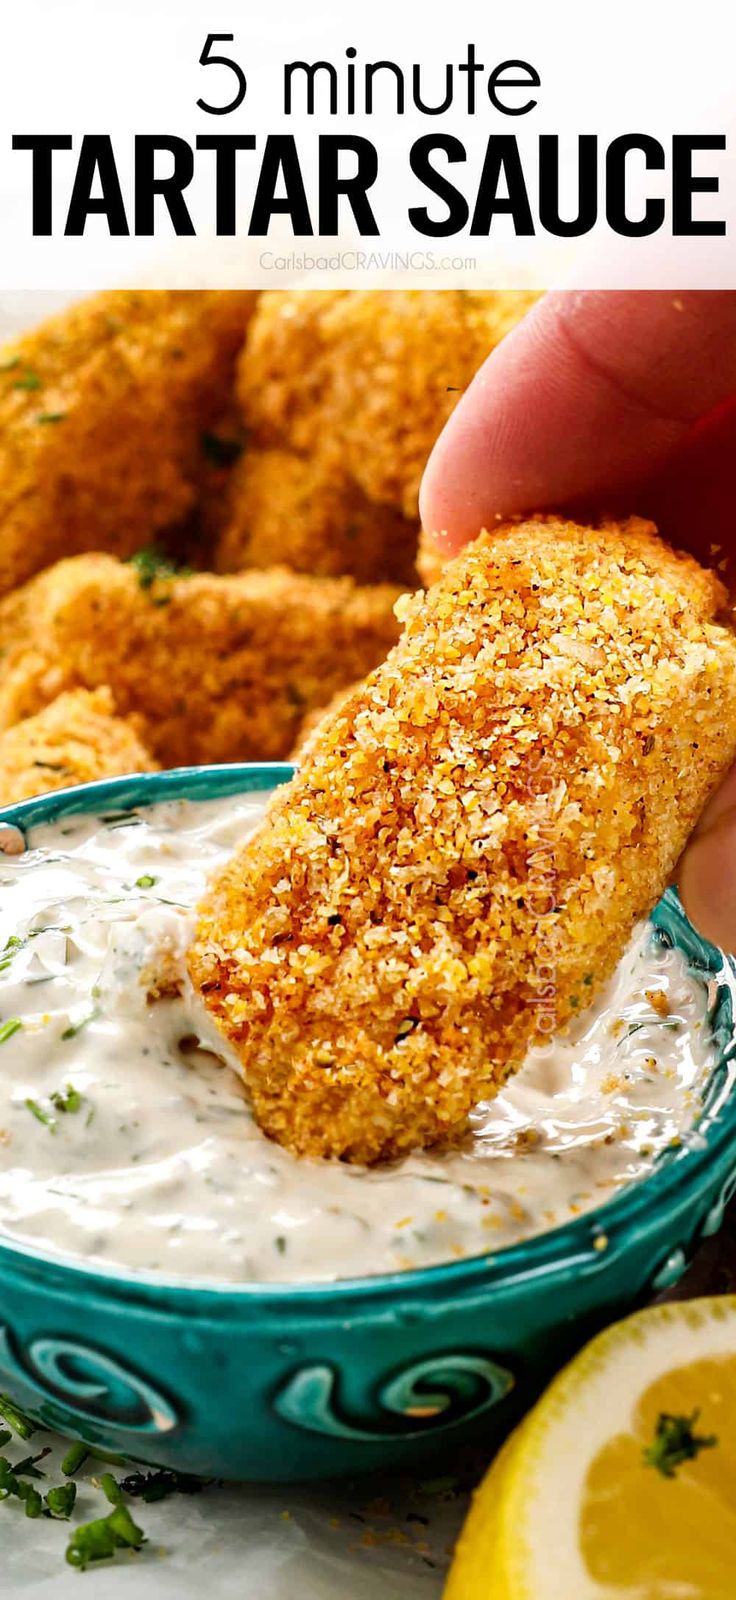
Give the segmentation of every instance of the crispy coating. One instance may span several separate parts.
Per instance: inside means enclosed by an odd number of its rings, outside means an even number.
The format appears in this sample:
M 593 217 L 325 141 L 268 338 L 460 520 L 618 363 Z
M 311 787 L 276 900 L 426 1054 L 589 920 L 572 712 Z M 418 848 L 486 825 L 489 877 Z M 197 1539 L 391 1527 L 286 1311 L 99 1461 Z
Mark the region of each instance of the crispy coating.
M 326 445 L 340 450 L 343 467 L 371 500 L 398 508 L 408 520 L 416 520 L 420 477 L 435 438 L 481 362 L 538 297 L 532 291 L 299 291 L 268 291 L 261 296 L 239 363 L 237 386 L 246 422 L 258 444 L 289 447 L 316 459 Z
M 119 714 L 138 714 L 146 743 L 163 766 L 212 761 L 280 759 L 290 751 L 303 716 L 382 660 L 400 631 L 392 609 L 399 591 L 389 585 L 360 589 L 349 579 L 319 579 L 276 569 L 229 577 L 203 573 L 173 576 L 147 563 L 122 563 L 107 554 L 89 554 L 59 563 L 0 601 L 0 730 L 33 713 L 67 688 L 110 685 Z
M 326 705 L 317 708 L 306 716 L 301 725 L 298 736 L 290 753 L 290 760 L 302 762 L 307 746 L 316 730 L 320 726 L 324 719 L 343 706 L 354 691 L 362 686 L 361 684 L 351 684 L 337 692 Z
M 4 806 L 72 785 L 137 772 L 155 771 L 157 765 L 139 737 L 133 722 L 115 715 L 113 697 L 108 687 L 93 691 L 79 690 L 63 693 L 42 711 L 0 734 L 0 805 Z
M 459 1135 L 473 1104 L 496 1093 L 531 1041 L 564 1027 L 613 970 L 636 919 L 648 911 L 663 888 L 704 803 L 736 752 L 736 638 L 714 619 L 726 597 L 716 578 L 659 541 L 651 525 L 635 520 L 597 532 L 549 517 L 483 535 L 452 563 L 434 589 L 403 601 L 406 629 L 388 658 L 316 732 L 297 776 L 274 796 L 264 824 L 216 877 L 204 905 L 190 957 L 191 973 L 215 1019 L 238 1052 L 258 1119 L 266 1132 L 296 1152 L 370 1162 Z
M 283 561 L 296 572 L 314 572 L 333 577 L 346 572 L 360 583 L 389 582 L 415 586 L 418 527 L 389 506 L 373 505 L 345 472 L 336 453 L 332 459 L 325 450 L 309 461 L 292 450 L 254 450 L 246 450 L 233 469 L 228 490 L 228 512 L 223 533 L 214 550 L 217 572 L 240 572 L 245 567 L 271 567 Z
M 211 413 L 221 405 L 256 297 L 252 292 L 116 291 L 86 299 L 17 340 L 0 354 L 0 595 L 59 558 L 92 548 L 127 555 L 188 515 L 195 497 L 193 477 L 199 436 Z

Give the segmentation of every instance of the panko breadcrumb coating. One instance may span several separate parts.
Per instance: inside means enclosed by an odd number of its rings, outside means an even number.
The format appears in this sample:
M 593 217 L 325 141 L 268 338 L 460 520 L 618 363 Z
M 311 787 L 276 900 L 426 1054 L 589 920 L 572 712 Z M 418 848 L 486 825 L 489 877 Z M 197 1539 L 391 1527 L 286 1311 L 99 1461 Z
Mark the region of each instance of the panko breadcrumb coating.
M 329 716 L 335 711 L 345 705 L 349 697 L 355 692 L 361 690 L 363 686 L 362 682 L 353 684 L 339 690 L 326 705 L 320 707 L 311 712 L 305 717 L 294 745 L 290 753 L 290 760 L 301 763 L 308 743 L 325 718 Z
M 252 292 L 190 291 L 116 291 L 88 298 L 2 349 L 0 361 L 0 595 L 59 558 L 92 548 L 127 555 L 188 515 L 195 499 L 195 464 L 200 435 L 210 415 L 222 405 L 222 390 L 230 383 L 236 355 L 257 296 Z
M 158 766 L 141 741 L 132 722 L 115 716 L 113 698 L 108 687 L 92 691 L 78 690 L 62 694 L 42 711 L 0 734 L 0 805 L 4 806 L 72 785 L 131 773 L 154 771 Z
M 256 443 L 267 446 L 287 446 L 316 460 L 325 446 L 340 449 L 343 468 L 372 500 L 393 507 L 415 521 L 421 475 L 435 438 L 482 361 L 539 297 L 534 291 L 329 291 L 268 291 L 261 295 L 239 363 L 238 388 L 245 420 Z
M 472 1105 L 496 1093 L 532 1041 L 560 1029 L 592 999 L 617 962 L 635 923 L 656 901 L 706 800 L 736 753 L 736 638 L 715 620 L 726 595 L 715 577 L 659 541 L 651 524 L 636 520 L 596 531 L 548 517 L 482 535 L 451 564 L 436 587 L 403 601 L 406 630 L 384 664 L 318 730 L 292 783 L 276 792 L 264 823 L 212 882 L 190 954 L 191 975 L 217 1022 L 238 1053 L 259 1123 L 269 1135 L 297 1152 L 369 1163 L 460 1135 Z
M 319 579 L 276 569 L 228 577 L 204 573 L 177 576 L 147 556 L 125 564 L 106 554 L 89 554 L 59 563 L 0 601 L 0 730 L 12 726 L 69 688 L 109 685 L 119 714 L 138 714 L 146 743 L 163 766 L 212 761 L 280 759 L 289 753 L 304 716 L 381 661 L 400 632 L 393 611 L 399 590 L 387 585 L 360 589 L 349 579 Z
M 233 468 L 226 493 L 228 509 L 222 534 L 215 548 L 214 563 L 218 571 L 229 572 L 284 563 L 297 571 L 328 575 L 349 574 L 363 584 L 381 579 L 415 587 L 418 521 L 410 522 L 390 507 L 372 504 L 346 474 L 336 453 L 332 460 L 326 450 L 310 460 L 284 449 L 247 449 Z

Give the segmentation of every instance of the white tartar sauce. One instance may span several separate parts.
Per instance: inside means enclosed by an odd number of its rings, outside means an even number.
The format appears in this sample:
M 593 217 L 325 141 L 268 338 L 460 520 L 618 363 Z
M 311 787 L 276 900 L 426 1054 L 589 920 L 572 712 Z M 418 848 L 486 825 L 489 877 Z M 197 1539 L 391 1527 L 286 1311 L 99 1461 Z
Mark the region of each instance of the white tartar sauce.
M 0 855 L 0 1234 L 47 1250 L 178 1279 L 221 1282 L 326 1280 L 422 1266 L 496 1249 L 564 1223 L 650 1171 L 656 1154 L 692 1126 L 716 1052 L 706 1021 L 707 994 L 678 951 L 665 948 L 647 924 L 640 927 L 608 988 L 564 1039 L 531 1051 L 523 1067 L 492 1103 L 477 1108 L 466 1144 L 453 1153 L 420 1153 L 379 1171 L 295 1158 L 262 1135 L 250 1112 L 237 1064 L 187 981 L 185 955 L 205 879 L 259 821 L 267 798 L 264 794 L 206 802 L 171 802 L 117 814 L 72 817 L 32 830 L 25 853 Z

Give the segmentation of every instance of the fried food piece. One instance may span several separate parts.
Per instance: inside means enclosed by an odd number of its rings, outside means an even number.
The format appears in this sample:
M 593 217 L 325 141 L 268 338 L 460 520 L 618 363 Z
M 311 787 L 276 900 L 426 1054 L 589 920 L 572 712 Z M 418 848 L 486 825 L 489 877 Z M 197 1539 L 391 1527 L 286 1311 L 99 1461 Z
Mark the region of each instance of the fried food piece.
M 275 569 L 229 577 L 203 573 L 177 575 L 145 553 L 129 564 L 104 554 L 82 555 L 57 564 L 0 602 L 0 730 L 32 714 L 66 688 L 110 685 L 118 713 L 139 715 L 145 741 L 162 765 L 246 759 L 277 760 L 289 753 L 304 715 L 381 661 L 400 631 L 392 609 L 399 593 L 393 586 L 359 588 L 349 579 L 318 579 Z
M 228 490 L 229 516 L 215 551 L 215 569 L 226 572 L 284 563 L 297 571 L 328 575 L 349 574 L 361 583 L 385 580 L 415 587 L 418 523 L 409 522 L 390 507 L 373 505 L 345 473 L 338 459 L 331 459 L 324 453 L 308 460 L 289 450 L 247 450 L 233 469 Z
M 311 712 L 304 718 L 296 741 L 290 754 L 290 760 L 297 762 L 302 762 L 308 744 L 326 717 L 345 705 L 349 697 L 356 691 L 362 689 L 363 683 L 356 683 L 339 690 L 326 705 L 318 708 Z
M 72 785 L 131 773 L 154 771 L 158 766 L 141 741 L 133 723 L 115 715 L 113 697 L 108 687 L 93 691 L 77 690 L 62 694 L 38 714 L 23 721 L 0 735 L 0 805 L 4 806 Z
M 84 300 L 0 351 L 0 595 L 59 558 L 89 549 L 103 549 L 125 556 L 183 519 L 194 503 L 193 467 L 200 434 L 211 414 L 221 406 L 223 389 L 231 382 L 235 358 L 257 296 L 253 292 L 187 291 L 115 291 Z
M 420 478 L 429 452 L 444 423 L 482 361 L 539 296 L 533 291 L 299 291 L 266 291 L 261 297 L 239 362 L 238 387 L 245 420 L 258 444 L 289 447 L 316 459 L 327 443 L 340 451 L 343 468 L 371 500 L 394 507 L 410 520 L 416 520 Z
M 239 1055 L 258 1121 L 267 1133 L 296 1152 L 369 1163 L 460 1135 L 473 1104 L 495 1094 L 533 1040 L 557 1031 L 591 1000 L 614 967 L 635 924 L 660 895 L 701 809 L 736 752 L 736 638 L 715 620 L 726 594 L 715 577 L 659 541 L 651 524 L 635 520 L 596 531 L 548 517 L 482 536 L 451 564 L 433 590 L 404 600 L 405 631 L 388 658 L 317 732 L 293 781 L 275 793 L 264 823 L 212 882 L 189 957 L 192 977 L 217 1022 Z

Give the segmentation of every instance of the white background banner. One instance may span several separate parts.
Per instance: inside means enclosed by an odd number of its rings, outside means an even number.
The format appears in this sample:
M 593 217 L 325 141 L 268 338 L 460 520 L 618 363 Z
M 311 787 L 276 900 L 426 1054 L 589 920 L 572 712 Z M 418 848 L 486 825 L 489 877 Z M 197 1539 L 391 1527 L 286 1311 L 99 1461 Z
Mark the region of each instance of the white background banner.
M 736 202 L 733 149 L 735 32 L 731 0 L 619 0 L 615 7 L 592 6 L 589 0 L 529 0 L 513 7 L 455 0 L 443 10 L 386 0 L 357 5 L 334 0 L 202 4 L 202 0 L 28 0 L 5 11 L 0 76 L 0 199 L 3 228 L 0 289 L 78 290 L 117 285 L 366 287 L 399 283 L 413 287 L 540 286 L 575 279 L 605 287 L 733 287 Z M 208 52 L 233 64 L 200 63 L 211 34 Z

